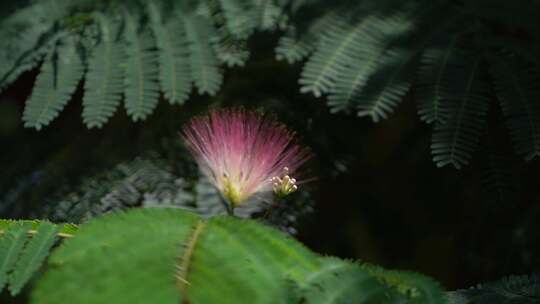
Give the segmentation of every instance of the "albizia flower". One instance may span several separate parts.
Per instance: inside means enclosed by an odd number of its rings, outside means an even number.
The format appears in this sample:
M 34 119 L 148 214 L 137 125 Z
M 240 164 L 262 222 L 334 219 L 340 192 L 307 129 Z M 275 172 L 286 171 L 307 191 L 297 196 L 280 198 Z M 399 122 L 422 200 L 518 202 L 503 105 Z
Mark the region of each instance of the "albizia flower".
M 182 136 L 193 154 L 201 170 L 234 208 L 255 194 L 272 191 L 281 196 L 294 192 L 297 188 L 297 182 L 293 177 L 297 170 L 310 157 L 310 153 L 298 144 L 294 133 L 288 130 L 285 126 L 274 121 L 261 113 L 240 109 L 223 109 L 210 111 L 207 115 L 193 118 L 182 130 Z

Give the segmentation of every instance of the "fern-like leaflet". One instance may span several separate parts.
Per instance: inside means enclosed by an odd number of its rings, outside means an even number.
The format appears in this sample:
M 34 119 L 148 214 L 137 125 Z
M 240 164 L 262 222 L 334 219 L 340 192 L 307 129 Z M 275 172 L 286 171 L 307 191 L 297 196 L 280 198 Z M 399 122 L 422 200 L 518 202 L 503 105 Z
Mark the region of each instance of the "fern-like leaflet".
M 298 28 L 293 25 L 290 25 L 285 34 L 281 37 L 275 50 L 277 60 L 284 60 L 291 64 L 302 60 L 312 53 L 315 49 L 319 40 L 320 40 L 319 34 L 328 28 L 328 26 L 336 22 L 336 19 L 340 17 L 336 12 L 330 11 L 314 21 L 304 33 L 299 33 Z
M 15 80 L 23 73 L 38 66 L 42 57 L 46 55 L 51 47 L 53 47 L 58 37 L 58 32 L 55 30 L 51 30 L 54 14 L 47 14 L 50 12 L 48 3 L 38 2 L 18 10 L 12 15 L 0 21 L 0 36 L 3 42 L 0 51 L 0 85 L 0 92 Z
M 23 118 L 26 127 L 32 127 L 38 130 L 47 125 L 56 117 L 69 101 L 84 73 L 84 67 L 81 56 L 75 41 L 70 37 L 66 37 L 59 42 L 58 50 L 55 48 L 51 48 L 41 67 L 41 71 L 37 78 L 32 94 L 26 104 Z
M 47 222 L 29 221 L 22 221 L 0 220 L 0 292 L 7 283 L 9 291 L 13 295 L 17 295 L 38 270 L 50 252 L 55 242 L 60 238 L 64 238 L 71 237 L 76 231 L 76 227 L 72 225 L 55 225 Z
M 410 30 L 412 25 L 403 13 L 399 13 L 386 17 L 371 16 L 364 19 L 365 34 L 363 38 L 363 43 L 357 42 L 354 54 L 350 61 L 342 70 L 337 77 L 335 86 L 331 90 L 328 98 L 328 102 L 332 112 L 348 111 L 356 102 L 359 116 L 370 115 L 376 122 L 380 116 L 391 110 L 385 103 L 380 103 L 375 96 L 365 96 L 364 90 L 370 78 L 377 70 L 381 66 L 395 63 L 400 57 L 404 50 L 397 52 L 389 49 L 394 42 L 394 40 Z M 391 75 L 387 75 L 393 70 L 381 69 L 387 73 L 379 73 L 379 75 L 384 77 L 382 81 L 396 79 Z M 398 75 L 400 68 L 394 70 L 394 75 Z M 373 89 L 368 95 L 378 94 Z M 370 82 L 375 84 L 379 78 Z
M 491 8 L 466 4 L 450 4 L 445 1 L 418 1 L 409 2 L 388 1 L 377 4 L 336 5 L 331 7 L 340 13 L 338 20 L 330 20 L 326 26 L 314 33 L 310 30 L 318 24 L 322 24 L 326 15 L 315 17 L 302 33 L 292 24 L 286 33 L 280 40 L 276 49 L 278 59 L 284 59 L 292 63 L 310 56 L 305 64 L 300 78 L 301 92 L 309 92 L 317 97 L 328 94 L 327 103 L 331 112 L 355 112 L 360 116 L 369 116 L 375 122 L 388 117 L 412 88 L 411 98 L 417 98 L 419 118 L 430 124 L 434 124 L 433 149 L 434 160 L 438 166 L 453 164 L 457 169 L 468 163 L 479 142 L 491 93 L 490 84 L 494 85 L 517 152 L 527 161 L 540 155 L 540 136 L 538 130 L 540 119 L 538 103 L 532 101 L 540 97 L 538 59 L 533 55 L 538 43 L 535 29 L 527 10 L 539 7 L 535 5 L 510 4 L 505 9 L 522 12 L 524 18 L 518 22 L 526 34 L 522 37 L 493 30 L 491 22 L 509 25 L 516 20 L 509 20 L 498 2 Z M 482 75 L 469 93 L 464 93 L 464 72 L 458 73 L 453 66 L 464 45 L 483 62 L 478 74 L 483 74 L 485 55 L 493 53 L 489 62 L 494 82 L 485 82 Z M 458 102 L 464 94 L 471 96 L 465 104 Z M 303 2 L 300 6 L 315 8 L 314 2 Z M 464 31 L 461 25 L 466 21 L 474 25 Z M 515 55 L 500 55 L 511 53 Z
M 223 80 L 223 76 L 220 70 L 219 65 L 211 44 L 211 39 L 215 36 L 214 29 L 209 20 L 201 16 L 186 16 L 184 19 L 190 53 L 190 68 L 195 86 L 197 87 L 199 94 L 207 93 L 211 95 L 215 94 L 221 85 Z
M 448 294 L 449 304 L 501 304 L 505 303 L 524 304 L 534 304 L 540 302 L 540 278 L 538 275 L 510 276 L 497 281 L 479 285 L 466 289 L 454 291 Z
M 14 267 L 10 277 L 10 285 L 9 287 L 11 294 L 18 294 L 25 284 L 38 269 L 46 258 L 56 239 L 57 227 L 49 223 L 42 223 L 37 229 L 35 235 L 30 239 L 20 257 Z
M 359 43 L 366 34 L 364 30 L 365 23 L 361 21 L 351 26 L 345 19 L 339 18 L 326 29 L 317 49 L 307 62 L 302 72 L 299 82 L 301 86 L 300 92 L 305 93 L 311 93 L 318 98 L 331 90 L 335 83 L 336 78 L 342 70 L 357 53 L 358 49 L 363 46 Z
M 402 100 L 404 96 L 409 90 L 412 84 L 410 75 L 412 74 L 411 65 L 414 61 L 416 54 L 413 50 L 404 49 L 398 50 L 387 50 L 381 61 L 387 62 L 389 66 L 383 67 L 381 63 L 376 74 L 370 77 L 365 89 L 361 90 L 357 98 L 358 117 L 369 116 L 375 123 L 388 117 Z M 360 89 L 356 86 L 355 90 Z
M 230 34 L 239 39 L 246 39 L 255 29 L 257 25 L 256 20 L 252 14 L 251 1 L 241 0 L 209 0 L 209 6 L 212 14 L 221 20 L 224 26 Z
M 125 17 L 125 32 L 127 62 L 126 66 L 125 81 L 125 103 L 128 115 L 130 115 L 134 121 L 143 120 L 152 112 L 157 105 L 159 96 L 158 71 L 158 67 L 157 52 L 154 40 L 149 30 L 145 29 L 139 34 L 137 20 L 133 17 L 129 15 Z
M 11 226 L 10 230 L 4 230 L 3 236 L 0 240 L 0 260 L 1 264 L 0 271 L 0 291 L 8 283 L 9 275 L 17 262 L 19 256 L 22 251 L 27 240 L 27 232 L 31 224 L 27 223 L 19 223 Z
M 355 298 L 355 303 L 361 304 L 372 303 L 397 303 L 391 300 L 397 295 L 390 293 L 387 287 L 380 283 L 366 271 L 362 270 L 360 266 L 352 263 L 333 258 L 322 259 L 322 267 L 308 276 L 296 286 L 299 295 L 298 303 L 327 304 L 345 303 Z M 364 292 L 369 289 L 368 293 Z
M 265 31 L 273 31 L 283 26 L 286 20 L 286 16 L 284 13 L 283 9 L 276 1 L 270 0 L 252 0 L 254 5 L 253 12 L 254 18 L 259 29 Z
M 99 43 L 91 52 L 85 84 L 85 94 L 83 100 L 83 121 L 89 128 L 100 127 L 107 122 L 109 118 L 113 115 L 120 103 L 124 87 L 124 71 L 123 66 L 125 57 L 123 45 L 119 40 L 120 25 L 107 16 L 97 12 L 94 16 L 98 23 L 101 35 Z
M 434 162 L 440 167 L 450 164 L 459 169 L 464 165 L 468 164 L 473 152 L 477 149 L 480 136 L 485 124 L 486 114 L 488 106 L 489 87 L 482 74 L 481 61 L 479 58 L 468 58 L 464 55 L 455 57 L 453 76 L 449 81 L 454 81 L 455 88 L 452 95 L 445 102 L 445 109 L 450 120 L 446 123 L 436 125 L 433 135 L 431 148 Z M 463 81 L 456 82 L 456 78 Z
M 159 52 L 159 79 L 161 88 L 165 96 L 171 104 L 183 104 L 188 97 L 191 90 L 191 76 L 189 60 L 189 52 L 185 30 L 183 21 L 176 18 L 169 19 L 164 26 L 160 11 L 154 4 L 150 3 L 148 7 L 151 22 L 150 25 L 155 38 Z
M 248 49 L 246 40 L 237 40 L 226 31 L 222 29 L 218 29 L 216 34 L 216 38 L 214 43 L 212 44 L 216 55 L 221 62 L 229 67 L 240 66 L 240 67 L 244 66 L 247 60 L 249 59 L 250 53 Z
M 272 1 L 219 0 L 173 3 L 165 0 L 149 2 L 130 6 L 120 4 L 111 6 L 101 2 L 96 3 L 80 0 L 66 2 L 42 0 L 33 2 L 1 22 L 0 37 L 7 42 L 0 52 L 0 91 L 12 83 L 24 72 L 34 68 L 44 61 L 33 94 L 34 98 L 29 100 L 24 118 L 25 126 L 40 129 L 49 124 L 68 102 L 84 72 L 83 101 L 83 120 L 88 128 L 102 127 L 113 115 L 124 96 L 127 113 L 134 121 L 143 120 L 152 113 L 158 102 L 160 90 L 171 104 L 182 104 L 187 100 L 194 82 L 199 93 L 214 95 L 219 89 L 223 80 L 221 65 L 242 66 L 249 57 L 247 38 L 258 29 L 276 29 L 279 21 L 284 26 L 283 4 Z M 72 41 L 76 46 L 78 59 L 68 51 Z M 53 79 L 60 83 L 49 86 Z M 74 61 L 66 66 L 62 61 Z
M 417 94 L 419 103 L 418 112 L 420 118 L 428 123 L 432 123 L 441 124 L 446 122 L 447 118 L 442 110 L 443 99 L 449 95 L 448 88 L 444 83 L 443 79 L 446 74 L 452 55 L 455 50 L 459 36 L 455 35 L 452 39 L 446 41 L 446 44 L 431 46 L 426 49 L 422 54 L 420 66 L 418 70 L 418 75 Z
M 540 76 L 537 69 L 525 62 L 519 58 L 513 57 L 507 58 L 494 55 L 490 56 L 491 70 L 495 85 L 495 90 L 499 99 L 503 113 L 507 120 L 508 127 L 514 143 L 515 149 L 525 160 L 530 160 L 535 157 L 540 155 L 540 106 L 538 102 L 540 99 L 540 88 L 538 84 L 540 80 Z

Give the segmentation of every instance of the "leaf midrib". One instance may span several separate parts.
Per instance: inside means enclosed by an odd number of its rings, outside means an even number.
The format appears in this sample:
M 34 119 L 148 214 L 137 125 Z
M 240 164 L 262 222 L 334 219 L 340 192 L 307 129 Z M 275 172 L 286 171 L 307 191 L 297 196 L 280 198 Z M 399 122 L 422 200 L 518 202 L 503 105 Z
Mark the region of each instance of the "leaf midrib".
M 361 29 L 363 30 L 367 20 L 363 20 L 351 29 L 348 33 L 345 39 L 343 39 L 340 45 L 333 50 L 331 57 L 327 60 L 322 69 L 320 69 L 318 74 L 315 80 L 311 86 L 317 89 L 327 73 L 327 70 L 334 66 L 337 58 L 340 56 L 355 39 L 354 39 Z
M 186 248 L 182 255 L 180 259 L 179 271 L 177 276 L 179 287 L 183 297 L 186 298 L 187 296 L 187 290 L 190 286 L 188 278 L 191 268 L 192 257 L 194 253 L 199 237 L 206 226 L 206 222 L 201 220 L 195 226 L 192 233 L 188 238 L 186 244 Z
M 433 121 L 438 122 L 443 122 L 443 118 L 440 117 L 440 103 L 442 99 L 440 91 L 442 86 L 442 79 L 448 65 L 449 60 L 455 45 L 459 36 L 457 35 L 453 37 L 445 51 L 445 54 L 440 66 L 437 76 L 435 84 L 434 92 L 434 96 L 432 106 L 432 112 L 434 117 Z
M 454 164 L 459 163 L 459 162 L 455 160 L 455 156 L 457 148 L 457 143 L 460 132 L 464 114 L 465 108 L 472 94 L 470 94 L 475 77 L 477 69 L 479 64 L 479 60 L 476 60 L 472 69 L 471 74 L 468 80 L 466 88 L 460 108 L 456 116 L 457 117 L 456 122 L 456 127 L 453 133 L 451 149 L 450 158 Z

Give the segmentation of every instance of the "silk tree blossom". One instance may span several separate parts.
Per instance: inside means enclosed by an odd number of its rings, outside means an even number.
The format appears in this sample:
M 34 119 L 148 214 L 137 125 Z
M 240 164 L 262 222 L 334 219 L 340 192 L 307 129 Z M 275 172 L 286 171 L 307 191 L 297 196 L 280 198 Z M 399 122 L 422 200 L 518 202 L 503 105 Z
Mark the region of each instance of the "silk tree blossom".
M 310 152 L 298 144 L 295 133 L 289 130 L 282 124 L 275 122 L 267 116 L 257 112 L 240 109 L 223 109 L 210 111 L 207 115 L 193 118 L 183 129 L 181 133 L 201 170 L 229 202 L 233 208 L 241 204 L 254 195 L 273 191 L 279 196 L 285 196 L 297 190 L 298 182 L 292 176 L 298 173 L 298 169 L 310 158 Z

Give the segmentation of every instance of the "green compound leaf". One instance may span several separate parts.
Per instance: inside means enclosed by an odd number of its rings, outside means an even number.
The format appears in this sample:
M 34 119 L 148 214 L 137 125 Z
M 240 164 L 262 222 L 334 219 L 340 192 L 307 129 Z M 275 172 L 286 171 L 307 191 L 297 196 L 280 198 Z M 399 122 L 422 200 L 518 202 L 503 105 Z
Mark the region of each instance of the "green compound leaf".
M 133 121 L 143 120 L 154 110 L 157 105 L 159 96 L 158 73 L 157 54 L 155 43 L 150 31 L 146 30 L 139 34 L 136 20 L 133 16 L 126 15 L 125 33 L 127 61 L 125 79 L 125 103 L 128 115 L 130 115 Z
M 15 223 L 10 225 L 8 229 L 3 229 L 4 233 L 0 241 L 0 293 L 8 281 L 8 273 L 11 272 L 27 240 L 27 233 L 31 225 L 30 223 Z
M 48 125 L 51 121 L 57 117 L 59 113 L 69 101 L 84 73 L 84 66 L 76 45 L 75 40 L 67 37 L 58 48 L 58 51 L 51 49 L 42 66 L 33 89 L 32 95 L 27 102 L 24 113 L 23 118 L 26 127 L 31 127 L 39 130 L 44 126 Z
M 11 275 L 9 278 L 10 284 L 9 288 L 12 295 L 18 294 L 22 288 L 39 268 L 49 253 L 57 237 L 56 233 L 58 228 L 52 224 L 44 222 L 38 228 L 36 232 L 28 243 L 17 262 Z
M 306 31 L 305 33 L 300 34 L 297 28 L 293 26 L 290 26 L 285 34 L 281 37 L 275 50 L 276 54 L 276 60 L 285 61 L 292 64 L 293 63 L 298 62 L 304 59 L 314 51 L 320 39 L 320 33 L 324 31 L 329 25 L 336 23 L 339 16 L 336 12 L 332 11 L 327 13 L 313 22 Z
M 165 96 L 171 104 L 183 104 L 187 99 L 192 88 L 188 45 L 183 21 L 178 18 L 173 18 L 164 25 L 158 9 L 154 4 L 150 3 L 148 7 L 150 18 L 150 26 L 156 40 L 158 50 L 159 70 L 159 82 Z
M 291 303 L 327 304 L 368 303 L 394 304 L 403 303 L 430 304 L 445 304 L 446 300 L 444 293 L 437 283 L 426 277 L 415 273 L 400 271 L 388 271 L 376 266 L 362 265 L 329 257 L 321 258 L 320 268 L 309 275 L 303 280 L 292 286 L 293 290 L 290 294 L 296 296 L 296 300 Z
M 83 120 L 88 128 L 102 127 L 114 113 L 119 105 L 124 87 L 124 70 L 121 68 L 124 63 L 124 56 L 123 45 L 118 41 L 117 36 L 119 29 L 119 25 L 106 16 L 100 13 L 96 13 L 95 17 L 101 29 L 101 39 L 99 43 L 92 51 L 88 64 L 88 70 L 85 83 L 85 94 L 83 100 Z
M 49 269 L 38 283 L 31 296 L 32 303 L 188 303 L 192 304 L 215 303 L 245 303 L 246 299 L 251 303 L 315 304 L 354 303 L 375 303 L 386 304 L 407 303 L 440 304 L 446 303 L 440 288 L 436 283 L 420 275 L 406 272 L 386 271 L 379 267 L 367 266 L 332 258 L 321 258 L 284 234 L 251 220 L 220 216 L 205 220 L 190 212 L 182 209 L 149 208 L 132 210 L 126 213 L 109 214 L 83 225 L 75 237 L 68 240 L 49 259 Z
M 489 86 L 482 76 L 480 59 L 463 59 L 452 68 L 456 70 L 451 73 L 456 81 L 452 84 L 455 88 L 452 93 L 445 102 L 445 110 L 449 118 L 448 122 L 441 124 L 437 124 L 433 134 L 431 147 L 433 156 L 433 161 L 440 167 L 451 165 L 458 169 L 468 164 L 479 144 L 479 139 L 484 129 L 488 106 L 488 98 Z
M 199 16 L 186 16 L 184 19 L 187 40 L 190 53 L 189 57 L 192 79 L 199 94 L 204 94 L 215 95 L 219 89 L 223 81 L 223 77 L 222 72 L 219 66 L 219 61 L 213 50 L 211 40 L 215 38 L 214 29 L 207 18 Z
M 538 103 L 540 96 L 540 90 L 538 87 L 540 76 L 537 69 L 532 65 L 525 61 L 514 57 L 508 58 L 492 55 L 488 57 L 491 64 L 491 73 L 493 77 L 495 90 L 501 106 L 503 113 L 507 120 L 507 125 L 517 153 L 526 160 L 530 160 L 536 157 L 540 156 L 540 107 Z
M 446 40 L 446 44 L 429 47 L 423 53 L 420 61 L 420 65 L 418 71 L 418 92 L 417 92 L 419 104 L 418 111 L 420 118 L 428 123 L 432 123 L 441 124 L 446 122 L 447 118 L 442 110 L 443 100 L 449 96 L 449 88 L 444 80 L 445 75 L 449 68 L 456 49 L 456 43 L 459 36 L 455 35 L 452 39 Z
M 77 232 L 78 227 L 71 224 L 61 224 L 57 225 L 42 221 L 28 220 L 0 220 L 0 293 L 7 283 L 12 295 L 17 295 L 39 269 L 45 259 L 49 254 L 55 242 L 58 238 L 70 238 Z
M 533 304 L 540 303 L 540 278 L 538 275 L 509 276 L 494 282 L 482 284 L 466 289 L 454 291 L 448 293 L 449 304 L 501 304 L 505 303 L 514 304 Z
M 335 80 L 338 76 L 340 72 L 349 62 L 350 58 L 354 58 L 354 53 L 358 51 L 362 46 L 361 42 L 366 34 L 365 29 L 365 22 L 361 21 L 353 25 L 348 24 L 343 18 L 334 21 L 324 33 L 318 48 L 313 55 L 307 62 L 302 72 L 299 82 L 301 86 L 300 92 L 305 93 L 312 93 L 314 96 L 319 97 L 326 93 L 334 86 Z
M 251 221 L 222 217 L 204 221 L 188 211 L 176 209 L 157 209 L 152 208 L 105 216 L 82 226 L 76 237 L 71 239 L 48 260 L 51 267 L 34 290 L 32 297 L 33 303 L 183 303 L 241 303 L 248 299 L 253 303 L 286 303 L 288 291 L 284 286 L 284 274 L 295 280 L 301 280 L 318 267 L 317 257 L 301 245 L 276 231 Z
M 364 265 L 361 267 L 366 270 L 370 275 L 378 280 L 385 285 L 391 288 L 403 298 L 407 300 L 405 303 L 429 304 L 442 303 L 446 303 L 446 297 L 440 285 L 433 280 L 423 275 L 414 272 L 386 270 L 378 266 Z
M 325 304 L 352 303 L 353 298 L 355 303 L 361 304 L 368 303 L 399 303 L 392 300 L 394 298 L 399 298 L 389 288 L 381 284 L 366 271 L 362 269 L 359 265 L 333 258 L 324 258 L 322 267 L 317 271 L 309 275 L 299 286 L 299 291 L 301 298 L 305 303 L 316 304 Z

